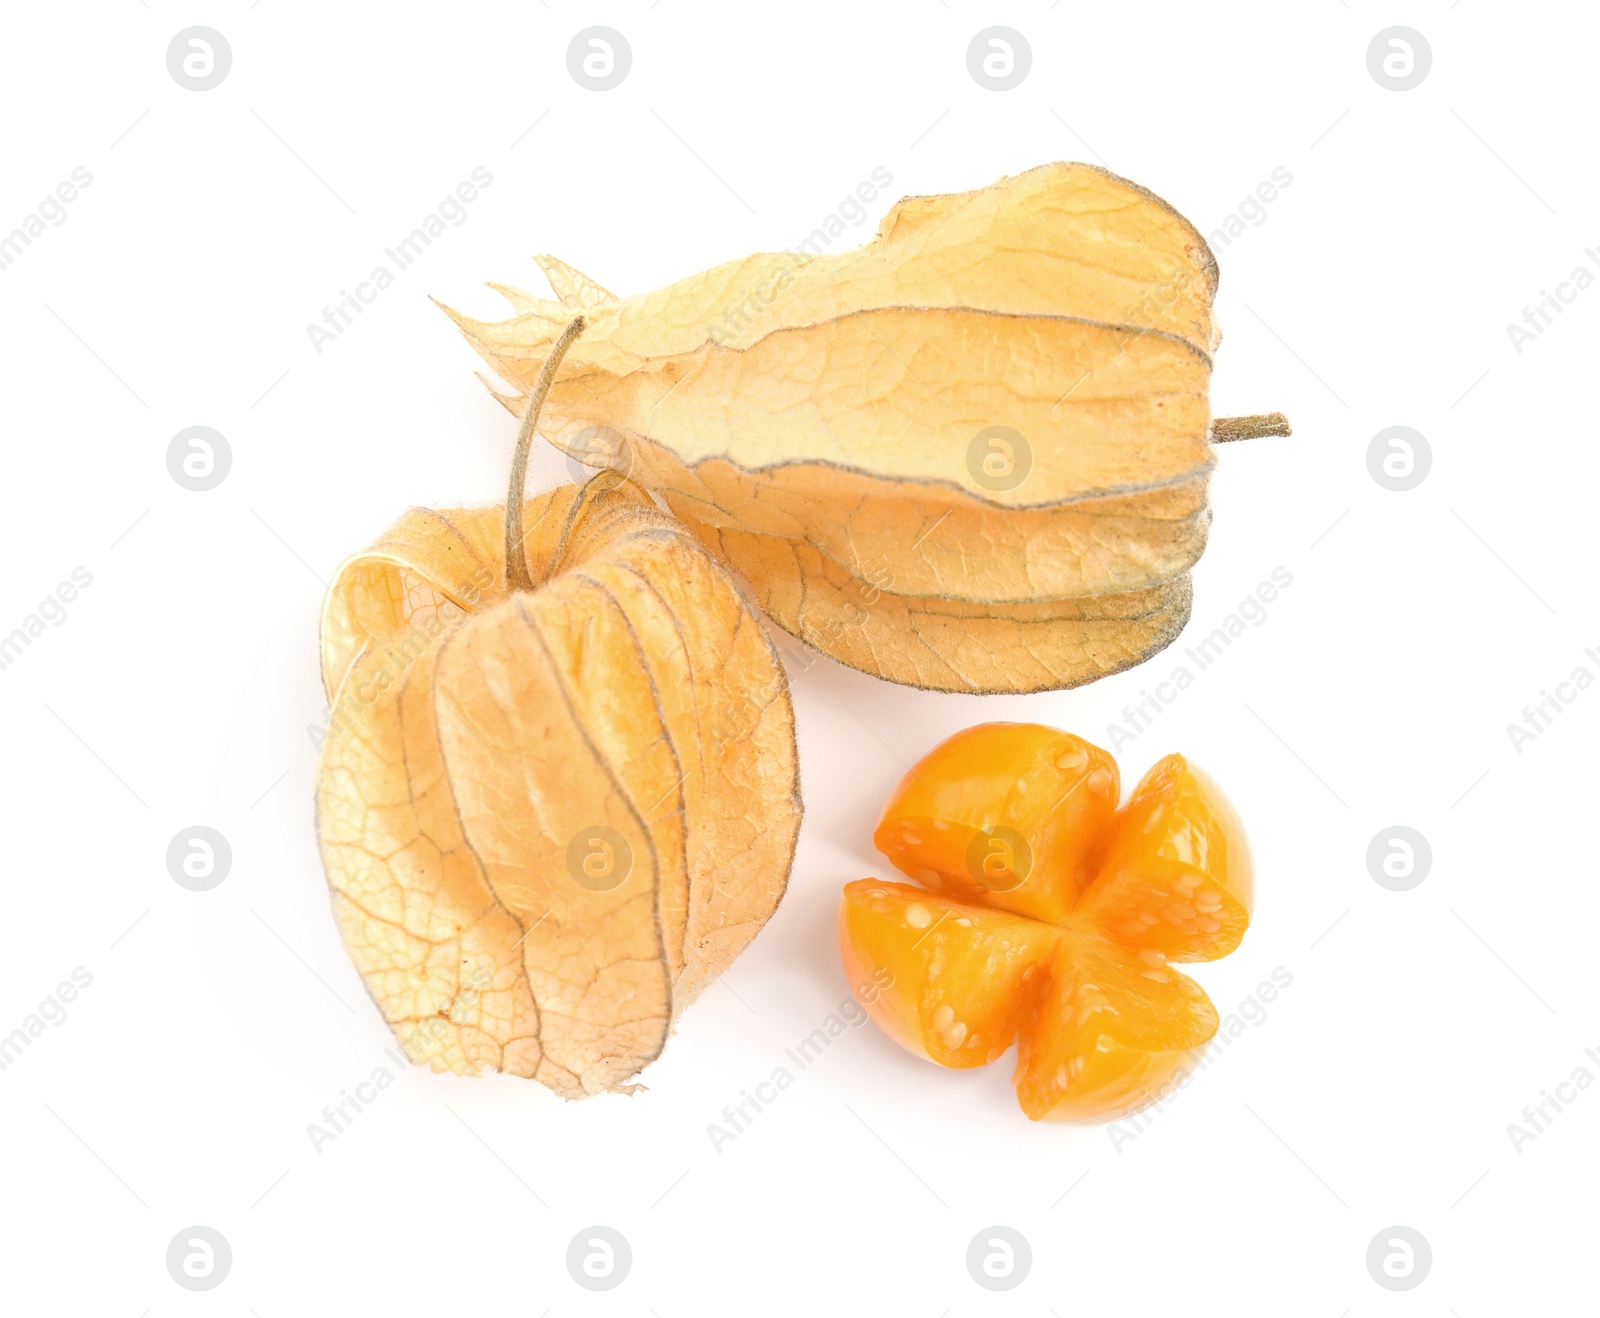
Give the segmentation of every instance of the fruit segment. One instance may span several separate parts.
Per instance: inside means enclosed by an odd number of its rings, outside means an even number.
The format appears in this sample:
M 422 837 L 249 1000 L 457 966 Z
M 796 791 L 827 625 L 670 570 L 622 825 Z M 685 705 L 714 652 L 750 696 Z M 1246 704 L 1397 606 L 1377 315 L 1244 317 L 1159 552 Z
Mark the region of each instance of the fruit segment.
M 1170 963 L 1214 959 L 1236 948 L 1249 922 L 1254 886 L 1250 849 L 1237 813 L 1211 778 L 1180 755 L 1168 755 L 1146 774 L 1123 809 L 1116 809 L 1118 769 L 1108 753 L 1077 737 L 1038 725 L 995 722 L 956 734 L 919 761 L 891 796 L 874 837 L 882 851 L 920 886 L 867 879 L 846 885 L 840 912 L 840 949 L 852 987 L 877 985 L 866 1010 L 889 1036 L 914 1053 L 950 1068 L 990 1063 L 1017 1041 L 1016 1091 L 1030 1119 L 1095 1120 L 1121 1115 L 1158 1097 L 1217 1031 L 1218 1015 L 1203 989 Z
M 907 774 L 888 801 L 874 836 L 875 845 L 902 871 L 923 885 L 993 907 L 1057 923 L 1065 918 L 1089 878 L 1094 845 L 1114 815 L 1120 790 L 1118 768 L 1108 753 L 1073 735 L 1034 724 L 992 723 L 962 731 L 935 748 Z
M 1192 979 L 1166 966 L 1158 952 L 1133 953 L 1108 940 L 1064 932 L 1046 976 L 1041 976 L 1021 1027 L 1019 1052 L 1014 1080 L 1020 1105 L 1031 1119 L 1079 1121 L 1111 1117 L 1153 1100 L 1216 1032 L 1219 1017 L 1206 994 Z
M 973 1067 L 996 1060 L 1014 1043 L 1033 981 L 1050 958 L 1058 932 L 1042 922 L 954 901 L 907 884 L 864 880 L 846 885 L 840 913 L 840 948 L 851 987 L 883 985 L 866 1008 L 881 1029 L 909 1050 L 947 1067 Z
M 1115 821 L 1098 873 L 1075 907 L 1075 917 L 1130 947 L 1160 951 L 1168 960 L 1184 962 L 1218 959 L 1236 949 L 1248 925 L 1254 892 L 1253 862 L 1243 826 L 1234 808 L 1211 778 L 1180 755 L 1168 755 L 1146 774 Z

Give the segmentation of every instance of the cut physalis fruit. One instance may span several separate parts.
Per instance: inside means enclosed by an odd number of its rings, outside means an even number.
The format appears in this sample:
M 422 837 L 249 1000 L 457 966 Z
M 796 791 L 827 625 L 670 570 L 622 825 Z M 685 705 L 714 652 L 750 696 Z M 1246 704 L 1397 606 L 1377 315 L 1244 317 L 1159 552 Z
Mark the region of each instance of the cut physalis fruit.
M 992 1062 L 1017 1042 L 1016 1089 L 1021 1106 L 1032 1119 L 1093 1120 L 1124 1114 L 1158 1097 L 1216 1032 L 1219 1017 L 1205 992 L 1171 963 L 1214 959 L 1234 950 L 1250 922 L 1254 869 L 1239 816 L 1213 781 L 1177 754 L 1155 764 L 1119 810 L 1117 768 L 1108 753 L 1072 735 L 1037 725 L 997 723 L 970 728 L 941 744 L 915 765 L 889 800 L 875 835 L 880 851 L 921 886 L 867 879 L 846 885 L 840 912 L 840 948 L 850 984 L 882 986 L 863 1003 L 883 1030 L 907 1049 L 947 1067 L 970 1067 Z

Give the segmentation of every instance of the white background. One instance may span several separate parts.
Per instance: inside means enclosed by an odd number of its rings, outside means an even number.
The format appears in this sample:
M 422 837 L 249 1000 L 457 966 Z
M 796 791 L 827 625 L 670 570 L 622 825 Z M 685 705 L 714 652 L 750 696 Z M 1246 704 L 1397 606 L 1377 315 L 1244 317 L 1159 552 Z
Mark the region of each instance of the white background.
M 8 6 L 0 48 L 4 233 L 81 164 L 94 181 L 0 278 L 6 485 L 1 633 L 81 564 L 94 581 L 0 678 L 7 873 L 0 937 L 0 1034 L 15 1028 L 79 965 L 94 982 L 0 1079 L 5 1146 L 0 1305 L 19 1314 L 697 1314 L 701 1313 L 1485 1315 L 1589 1310 L 1600 1092 L 1590 1088 L 1519 1151 L 1506 1128 L 1596 1050 L 1593 688 L 1518 754 L 1505 729 L 1600 644 L 1590 571 L 1597 290 L 1588 290 L 1519 355 L 1505 329 L 1600 243 L 1593 155 L 1595 16 L 1578 6 L 1435 3 L 973 3 L 320 5 L 117 3 Z M 384 1059 L 390 1040 L 339 944 L 311 831 L 317 613 L 326 578 L 406 507 L 501 499 L 514 425 L 472 377 L 477 360 L 425 294 L 483 316 L 501 309 L 486 278 L 543 290 L 528 255 L 549 250 L 627 295 L 751 251 L 795 245 L 880 164 L 895 182 L 851 240 L 865 240 L 895 196 L 967 189 L 1054 158 L 1105 162 L 1213 230 L 1280 164 L 1294 176 L 1260 224 L 1222 248 L 1215 412 L 1287 411 L 1296 434 L 1222 450 L 1190 633 L 1144 667 L 1067 694 L 978 699 L 902 690 L 820 660 L 795 678 L 807 814 L 789 896 L 762 936 L 684 1020 L 641 1095 L 564 1104 L 530 1082 L 404 1073 L 340 1138 L 314 1152 L 305 1127 Z M 1279 565 L 1294 585 L 1121 756 L 1125 782 L 1179 748 L 1224 782 L 1250 827 L 1259 863 L 1259 910 L 1240 952 L 1196 974 L 1226 1014 L 1280 966 L 1293 985 L 1140 1135 L 1029 1124 L 1015 1106 L 1008 1065 L 942 1073 L 863 1026 L 840 1039 L 740 1138 L 715 1152 L 705 1128 L 846 998 L 832 927 L 840 885 L 886 868 L 869 843 L 877 809 L 908 763 L 956 728 L 996 717 L 1046 721 L 1094 739 Z M 342 337 L 317 354 L 305 329 L 480 164 L 494 184 Z M 602 1222 L 629 1238 L 633 1272 L 608 1295 L 579 1289 L 563 1262 L 574 1232 Z M 972 1283 L 966 1245 L 989 1224 L 1012 1225 L 1032 1242 L 1032 1275 L 1002 1296 Z M 191 1295 L 166 1273 L 168 1240 L 193 1223 L 223 1232 L 235 1259 L 220 1289 Z M 164 865 L 169 839 L 201 822 L 231 841 L 233 871 L 212 893 L 180 890 Z M 1026 35 L 1034 68 L 1014 92 L 984 91 L 966 72 L 968 40 L 994 22 Z M 613 92 L 585 91 L 566 73 L 567 42 L 590 23 L 625 33 L 634 68 Z M 1368 1241 L 1394 1223 L 1420 1230 L 1434 1254 L 1423 1286 L 1393 1295 L 1367 1275 Z M 1373 835 L 1402 822 L 1431 840 L 1432 872 L 1410 893 L 1379 888 L 1364 860 Z M 164 465 L 172 435 L 200 423 L 228 437 L 233 471 L 209 493 L 180 489 Z M 1434 51 L 1427 81 L 1397 94 L 1368 76 L 1367 43 L 1391 23 L 1420 29 Z M 168 41 L 196 22 L 226 35 L 234 67 L 216 90 L 186 91 L 166 71 Z M 1400 423 L 1428 437 L 1433 469 L 1410 493 L 1381 489 L 1365 463 L 1373 434 Z M 566 479 L 546 451 L 529 489 Z

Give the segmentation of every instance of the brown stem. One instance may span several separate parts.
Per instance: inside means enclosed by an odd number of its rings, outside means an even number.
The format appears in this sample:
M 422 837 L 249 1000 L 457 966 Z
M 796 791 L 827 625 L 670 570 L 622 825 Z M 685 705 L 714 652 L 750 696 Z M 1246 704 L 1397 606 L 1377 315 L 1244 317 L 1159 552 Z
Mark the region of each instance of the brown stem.
M 1213 419 L 1210 436 L 1212 442 L 1219 443 L 1271 436 L 1287 436 L 1292 433 L 1288 419 L 1280 412 L 1266 414 Z
M 523 493 L 528 452 L 541 409 L 552 383 L 554 375 L 564 355 L 587 326 L 584 317 L 580 314 L 570 322 L 552 347 L 530 392 L 528 405 L 519 429 L 510 477 L 506 506 L 506 580 L 509 591 L 532 591 L 534 587 L 523 548 Z

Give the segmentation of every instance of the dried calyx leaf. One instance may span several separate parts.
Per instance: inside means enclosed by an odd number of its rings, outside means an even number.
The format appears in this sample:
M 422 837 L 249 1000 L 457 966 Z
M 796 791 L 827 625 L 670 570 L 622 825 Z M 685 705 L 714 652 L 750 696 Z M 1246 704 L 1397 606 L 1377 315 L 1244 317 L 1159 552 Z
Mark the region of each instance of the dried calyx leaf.
M 341 934 L 374 999 L 413 1060 L 464 1074 L 493 1069 L 536 1079 L 568 1098 L 619 1088 L 660 1051 L 674 1019 L 732 960 L 771 915 L 785 887 L 800 817 L 792 711 L 784 675 L 770 642 L 724 568 L 638 487 L 605 473 L 519 504 L 523 527 L 510 560 L 527 584 L 508 589 L 505 509 L 414 510 L 340 570 L 327 598 L 322 632 L 323 674 L 333 712 L 318 770 L 319 834 Z
M 940 690 L 1038 690 L 1078 685 L 1087 673 L 1101 675 L 1134 665 L 1175 638 L 1190 616 L 1191 582 L 1186 571 L 1141 589 L 1013 604 L 986 604 L 942 597 L 907 597 L 857 577 L 807 543 L 697 525 L 700 538 L 749 580 L 758 604 L 782 626 L 845 664 L 908 684 Z
M 1188 617 L 1187 573 L 1205 546 L 1212 441 L 1288 431 L 1281 417 L 1212 422 L 1207 395 L 1217 331 L 1210 314 L 1218 276 L 1214 257 L 1192 225 L 1153 194 L 1094 166 L 1051 164 L 967 194 L 902 199 L 867 246 L 834 255 L 762 254 L 716 268 L 652 293 L 619 300 L 559 262 L 542 261 L 559 302 L 509 291 L 516 317 L 494 325 L 450 313 L 495 371 L 517 388 L 502 400 L 518 413 L 538 367 L 577 307 L 590 326 L 551 386 L 542 433 L 579 460 L 611 466 L 652 489 L 716 552 L 746 575 L 773 620 L 829 655 L 889 679 L 948 690 L 1015 691 L 1074 685 L 1136 663 L 1171 641 Z

